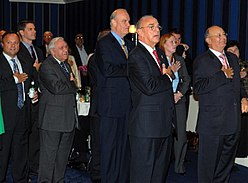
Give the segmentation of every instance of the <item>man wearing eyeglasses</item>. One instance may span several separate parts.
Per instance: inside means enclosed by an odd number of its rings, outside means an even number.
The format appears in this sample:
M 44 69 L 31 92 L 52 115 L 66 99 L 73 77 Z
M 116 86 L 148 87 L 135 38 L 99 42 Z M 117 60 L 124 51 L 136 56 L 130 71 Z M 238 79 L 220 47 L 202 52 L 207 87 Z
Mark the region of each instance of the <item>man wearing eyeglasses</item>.
M 244 90 L 240 85 L 240 80 L 238 60 L 235 55 L 224 51 L 225 45 L 226 47 L 227 35 L 221 27 L 217 26 L 212 26 L 206 30 L 205 37 L 205 41 L 209 48 L 206 52 L 196 58 L 193 67 L 193 90 L 199 99 L 199 109 L 197 127 L 197 131 L 199 134 L 198 170 L 198 182 L 204 183 L 215 182 L 229 182 L 231 172 L 234 162 L 239 137 L 241 112 L 247 112 L 248 108 L 247 95 Z
M 143 182 L 166 182 L 166 176 L 169 164 L 172 144 L 172 128 L 175 117 L 174 95 L 172 90 L 171 77 L 171 70 L 165 68 L 165 63 L 168 66 L 166 58 L 162 51 L 154 47 L 160 41 L 160 31 L 162 28 L 155 17 L 151 16 L 144 16 L 136 24 L 139 42 L 136 48 L 130 53 L 128 61 L 128 75 L 131 87 L 132 107 L 129 122 L 129 129 L 128 133 L 130 142 L 131 154 L 130 183 Z
M 77 34 L 76 34 L 74 39 L 75 43 L 76 44 L 71 47 L 71 53 L 75 58 L 75 59 L 77 66 L 87 65 L 88 59 L 88 55 L 84 47 L 84 39 L 83 34 L 79 33 Z

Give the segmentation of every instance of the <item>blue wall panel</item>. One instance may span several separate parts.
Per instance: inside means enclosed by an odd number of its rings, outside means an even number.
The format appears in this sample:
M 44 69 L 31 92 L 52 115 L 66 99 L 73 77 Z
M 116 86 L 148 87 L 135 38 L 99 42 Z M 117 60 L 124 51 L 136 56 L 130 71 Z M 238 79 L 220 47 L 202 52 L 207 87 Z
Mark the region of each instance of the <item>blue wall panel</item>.
M 11 3 L 7 0 L 2 0 L 0 3 L 0 14 L 1 18 L 0 27 L 8 30 L 17 28 L 15 26 L 21 19 L 32 18 L 36 21 L 37 37 L 37 44 L 42 44 L 42 33 L 47 30 L 51 30 L 55 36 L 59 35 L 65 37 L 68 42 L 73 42 L 74 36 L 77 32 L 82 32 L 85 36 L 85 46 L 88 51 L 92 52 L 95 46 L 96 39 L 98 32 L 105 28 L 109 28 L 109 17 L 112 11 L 117 8 L 126 8 L 130 14 L 131 22 L 134 25 L 140 17 L 147 14 L 152 14 L 159 19 L 159 23 L 163 26 L 162 35 L 174 27 L 184 30 L 183 41 L 191 46 L 190 50 L 193 57 L 205 51 L 204 38 L 204 34 L 207 27 L 216 24 L 222 26 L 229 35 L 229 39 L 237 39 L 241 44 L 241 57 L 248 59 L 248 34 L 247 30 L 248 20 L 248 16 L 247 12 L 248 4 L 247 0 L 159 0 L 87 0 L 79 2 L 71 3 L 65 5 L 24 3 Z

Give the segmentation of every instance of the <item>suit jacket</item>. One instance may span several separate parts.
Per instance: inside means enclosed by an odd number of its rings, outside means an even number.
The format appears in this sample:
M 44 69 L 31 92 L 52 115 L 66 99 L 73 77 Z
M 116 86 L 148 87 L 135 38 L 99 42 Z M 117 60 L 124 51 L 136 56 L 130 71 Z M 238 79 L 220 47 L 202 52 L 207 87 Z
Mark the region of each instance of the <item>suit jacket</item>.
M 71 132 L 74 128 L 76 124 L 77 119 L 76 110 L 76 100 L 75 96 L 76 92 L 76 87 L 73 81 L 70 81 L 66 75 L 57 61 L 50 55 L 42 64 L 39 71 L 39 79 L 41 92 L 39 102 L 39 125 L 38 125 L 40 129 L 55 131 L 64 132 Z M 69 65 L 65 63 L 70 73 L 72 72 Z
M 82 62 L 77 48 L 75 44 L 71 46 L 71 55 L 73 55 L 75 59 L 76 63 L 78 67 L 81 66 L 82 66 Z
M 96 64 L 95 58 L 95 54 L 91 54 L 93 55 L 89 57 L 88 65 L 87 66 L 88 68 L 89 84 L 91 88 L 91 96 L 90 105 L 89 116 L 95 117 L 98 116 L 97 113 L 97 76 L 98 68 Z
M 233 54 L 227 52 L 226 54 L 230 67 L 234 69 L 234 74 L 233 79 L 227 79 L 223 71 L 221 71 L 222 65 L 218 58 L 209 50 L 203 54 L 199 56 L 195 59 L 193 67 L 194 72 L 193 77 L 193 87 L 194 93 L 198 95 L 199 101 L 199 111 L 198 116 L 197 129 L 198 133 L 213 135 L 226 135 L 233 134 L 239 132 L 240 128 L 240 120 L 241 112 L 240 106 L 241 96 L 246 97 L 246 94 L 240 84 L 240 80 L 238 60 Z
M 139 43 L 137 47 L 133 49 L 129 56 L 128 61 L 128 75 L 130 82 L 132 93 L 131 92 L 132 100 L 132 109 L 130 114 L 129 125 L 129 135 L 141 137 L 146 137 L 155 138 L 166 137 L 171 135 L 172 123 L 175 119 L 175 111 L 174 100 L 171 81 L 167 75 L 162 75 L 159 68 L 156 63 L 156 62 L 152 56 L 144 46 Z M 166 63 L 166 58 L 161 51 L 158 50 L 158 54 L 161 62 Z
M 46 47 L 44 43 L 43 45 L 42 45 L 38 47 L 42 52 L 43 57 L 45 60 L 46 56 Z
M 183 96 L 179 101 L 179 103 L 184 102 L 186 101 L 185 94 L 188 90 L 189 89 L 190 81 L 191 80 L 189 75 L 188 74 L 187 68 L 184 60 L 183 57 L 180 56 L 176 54 L 173 55 L 176 61 L 180 61 L 181 65 L 180 69 L 178 70 L 179 82 L 177 87 L 176 92 L 179 91 L 183 94 Z
M 16 113 L 18 109 L 17 103 L 18 97 L 18 91 L 17 86 L 14 79 L 12 69 L 7 60 L 3 54 L 1 54 L 0 57 L 0 88 L 1 96 L 2 114 L 3 112 L 5 130 L 14 130 L 15 126 L 16 126 L 15 121 L 16 123 Z M 25 100 L 24 107 L 27 107 L 28 110 L 30 105 L 30 100 L 27 94 L 29 89 L 30 83 L 30 77 L 32 74 L 32 65 L 26 61 L 22 60 L 18 57 L 19 60 L 21 64 L 23 72 L 28 74 L 28 78 L 24 83 Z M 29 124 L 29 114 L 27 109 L 27 120 L 22 128 L 27 129 Z
M 97 112 L 101 115 L 111 117 L 125 117 L 130 106 L 131 102 L 130 87 L 127 75 L 127 60 L 125 54 L 116 38 L 110 33 L 104 37 L 97 42 L 95 57 L 99 72 L 97 72 Z M 127 40 L 125 40 L 129 53 L 132 48 L 132 44 Z
M 30 53 L 23 43 L 21 41 L 20 45 L 20 49 L 18 54 L 18 58 L 19 58 L 26 61 L 27 62 L 31 63 L 32 65 L 34 64 L 34 60 L 31 56 Z M 34 48 L 37 54 L 38 60 L 39 62 L 43 62 L 44 59 L 42 51 L 36 46 L 34 46 Z M 33 78 L 30 79 L 35 81 L 35 85 L 39 84 L 38 83 L 38 74 L 36 70 L 35 68 L 34 71 Z

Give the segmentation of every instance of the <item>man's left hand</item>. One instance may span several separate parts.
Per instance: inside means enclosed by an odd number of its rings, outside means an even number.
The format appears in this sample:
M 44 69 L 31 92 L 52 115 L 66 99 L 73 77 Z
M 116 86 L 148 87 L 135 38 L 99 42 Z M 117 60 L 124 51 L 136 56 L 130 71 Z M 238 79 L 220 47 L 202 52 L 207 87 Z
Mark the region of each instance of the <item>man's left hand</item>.
M 248 102 L 247 98 L 242 98 L 241 103 L 241 112 L 243 113 L 247 113 L 248 111 Z

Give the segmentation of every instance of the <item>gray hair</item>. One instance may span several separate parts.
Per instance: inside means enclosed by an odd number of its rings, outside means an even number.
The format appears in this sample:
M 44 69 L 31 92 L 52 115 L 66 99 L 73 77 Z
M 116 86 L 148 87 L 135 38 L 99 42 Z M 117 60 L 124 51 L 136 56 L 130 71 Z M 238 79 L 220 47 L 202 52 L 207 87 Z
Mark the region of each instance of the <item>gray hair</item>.
M 142 21 L 147 18 L 156 18 L 154 16 L 150 15 L 144 15 L 144 16 L 140 18 L 136 24 L 136 29 L 139 29 L 141 26 Z
M 113 11 L 110 17 L 110 27 L 112 27 L 112 20 L 115 19 L 118 13 L 118 11 L 122 10 L 123 11 L 127 12 L 127 10 L 125 9 L 119 8 L 121 9 L 117 9 Z
M 204 36 L 205 40 L 209 35 L 209 28 L 208 28 L 205 33 Z
M 51 53 L 51 49 L 53 49 L 54 48 L 57 41 L 59 40 L 63 40 L 64 42 L 64 38 L 62 37 L 56 37 L 52 39 L 48 46 L 49 53 Z

